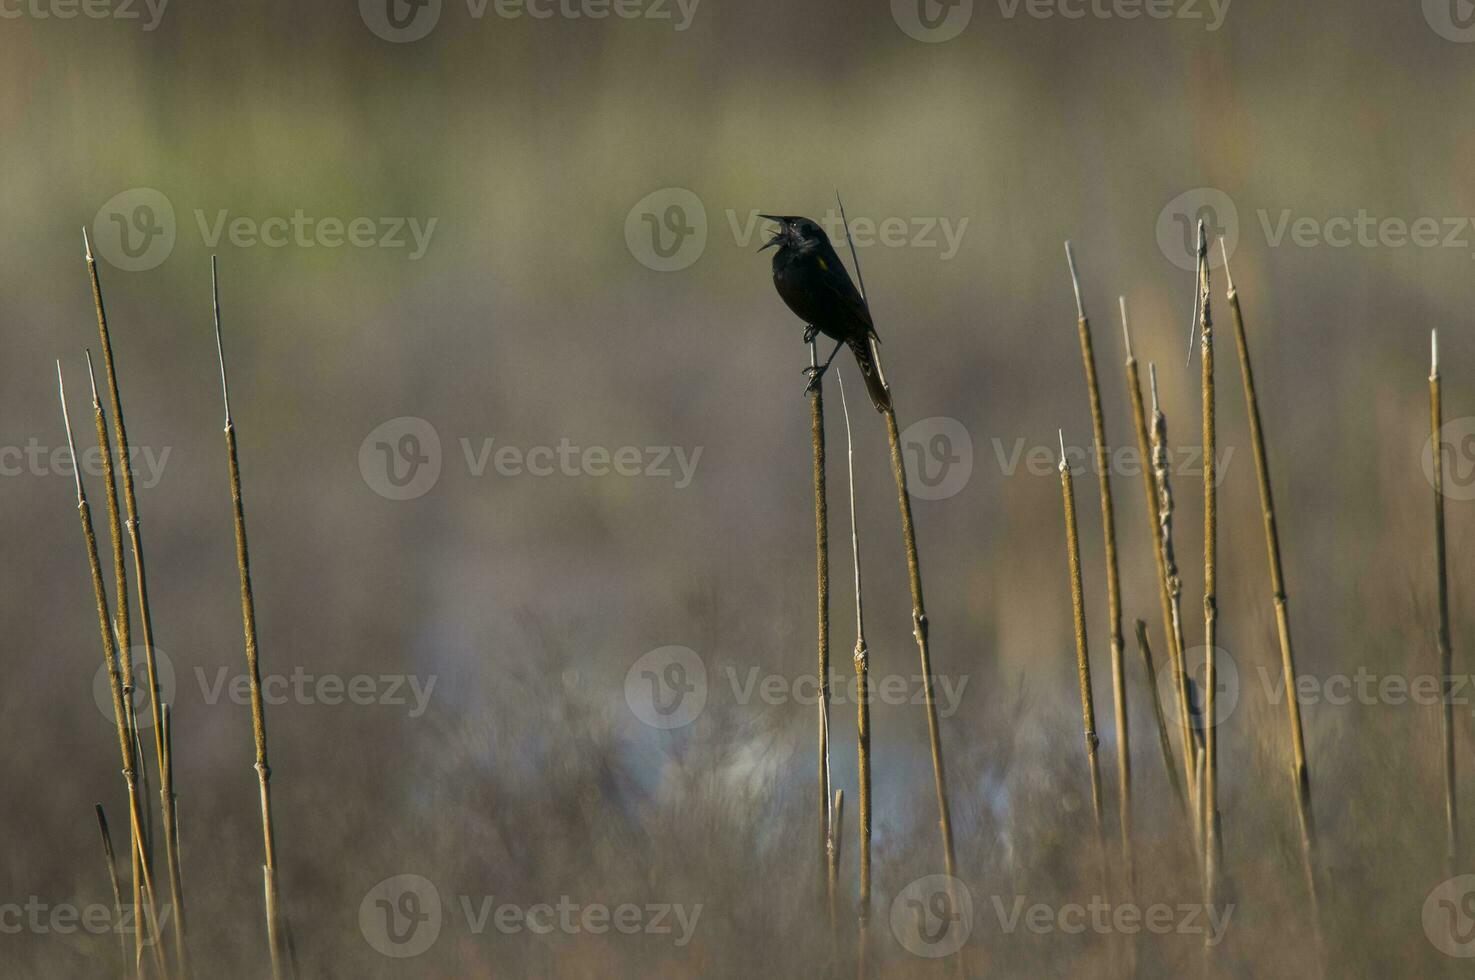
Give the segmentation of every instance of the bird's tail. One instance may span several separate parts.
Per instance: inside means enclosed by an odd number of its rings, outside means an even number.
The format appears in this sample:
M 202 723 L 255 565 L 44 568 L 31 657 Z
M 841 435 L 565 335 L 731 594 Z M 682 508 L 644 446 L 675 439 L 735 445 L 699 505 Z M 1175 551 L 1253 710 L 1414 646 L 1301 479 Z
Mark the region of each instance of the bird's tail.
M 849 341 L 849 346 L 856 358 L 872 402 L 878 412 L 888 411 L 892 404 L 888 386 L 882 370 L 876 338 L 872 333 L 861 339 Z

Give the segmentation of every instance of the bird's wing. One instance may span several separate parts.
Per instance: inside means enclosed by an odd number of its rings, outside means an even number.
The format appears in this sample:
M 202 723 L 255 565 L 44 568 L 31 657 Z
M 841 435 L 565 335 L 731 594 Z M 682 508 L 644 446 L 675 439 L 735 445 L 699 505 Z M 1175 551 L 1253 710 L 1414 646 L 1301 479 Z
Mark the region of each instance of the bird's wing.
M 831 249 L 830 254 L 820 259 L 823 275 L 818 278 L 817 288 L 824 293 L 826 305 L 844 312 L 850 320 L 861 325 L 867 333 L 875 334 L 875 329 L 867 304 L 853 283 L 838 256 Z

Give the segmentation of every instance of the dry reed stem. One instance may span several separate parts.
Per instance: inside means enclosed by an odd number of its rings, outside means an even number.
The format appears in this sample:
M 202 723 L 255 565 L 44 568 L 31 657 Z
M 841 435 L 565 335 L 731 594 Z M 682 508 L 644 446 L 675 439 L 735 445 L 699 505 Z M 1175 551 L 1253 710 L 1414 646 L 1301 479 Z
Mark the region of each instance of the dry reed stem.
M 1059 469 L 1061 478 L 1073 615 L 1085 743 L 1091 783 L 1093 813 L 1099 853 L 1103 886 L 1106 878 L 1106 851 L 1101 780 L 1098 753 L 1099 740 L 1096 727 L 1089 658 L 1089 650 L 1076 509 L 1072 479 L 1065 453 L 1062 433 Z
M 830 874 L 832 829 L 829 824 L 830 818 L 828 728 L 830 651 L 829 646 L 829 572 L 826 458 L 822 380 L 817 378 L 810 397 L 815 505 L 817 602 L 817 633 L 819 700 L 819 830 L 821 850 L 821 873 L 828 881 Z M 816 342 L 812 338 L 809 345 L 811 367 L 818 366 Z
M 117 870 L 115 853 L 106 815 L 102 803 L 97 803 L 95 809 L 109 879 L 114 901 L 114 915 L 121 915 L 123 908 L 121 888 Z M 126 934 L 119 929 L 118 934 L 120 949 L 120 966 L 123 972 L 127 973 L 128 957 Z
M 1119 786 L 1118 811 L 1123 872 L 1128 896 L 1133 893 L 1135 886 L 1135 864 L 1132 845 L 1131 773 L 1121 613 L 1120 583 L 1115 530 L 1114 507 L 1110 482 L 1109 453 L 1089 319 L 1084 311 L 1079 280 L 1071 246 L 1067 240 L 1065 248 L 1076 303 L 1078 333 L 1090 405 L 1103 532 L 1107 584 L 1110 658 L 1117 740 L 1117 765 Z
M 831 936 L 832 958 L 838 960 L 838 925 L 837 912 L 838 880 L 842 855 L 844 800 L 843 790 L 835 790 L 833 808 L 829 816 L 830 838 L 827 844 L 827 895 Z
M 873 804 L 870 759 L 869 658 L 864 631 L 862 582 L 860 565 L 852 438 L 842 376 L 838 375 L 847 442 L 847 467 L 856 617 L 856 641 L 853 657 L 857 683 L 858 762 L 859 766 L 860 884 L 858 958 L 858 976 L 866 977 L 872 883 L 871 846 Z
M 1119 297 L 1125 350 L 1125 371 L 1142 469 L 1149 530 L 1151 534 L 1165 639 L 1167 645 L 1169 661 L 1176 673 L 1181 673 L 1182 652 L 1180 631 L 1175 629 L 1173 602 L 1166 559 L 1159 537 L 1159 508 L 1160 492 L 1157 473 L 1153 465 L 1154 456 L 1142 391 L 1138 366 L 1131 343 L 1125 297 Z M 1190 764 L 1190 747 L 1184 742 L 1185 772 Z
M 1266 538 L 1273 609 L 1275 616 L 1286 692 L 1294 692 L 1297 678 L 1289 621 L 1287 592 L 1285 588 L 1278 527 L 1258 399 L 1239 297 L 1229 270 L 1227 250 L 1221 237 L 1220 242 L 1226 276 L 1227 296 L 1239 360 Z M 1299 698 L 1287 695 L 1288 724 L 1293 756 L 1292 782 L 1296 801 L 1304 880 L 1318 952 L 1322 949 L 1319 897 L 1317 883 L 1316 835 L 1309 769 L 1305 748 Z
M 127 520 L 126 524 L 134 560 L 134 578 L 138 593 L 140 626 L 144 647 L 153 727 L 156 764 L 160 773 L 161 814 L 164 831 L 171 901 L 174 912 L 174 938 L 176 967 L 183 977 L 186 964 L 184 910 L 177 843 L 173 838 L 173 786 L 164 775 L 161 713 L 153 632 L 144 552 L 126 428 L 97 265 L 84 229 L 85 257 L 95 305 L 106 376 L 109 390 Z M 126 592 L 120 592 L 117 600 L 120 608 L 126 605 Z
M 935 696 L 930 652 L 929 623 L 925 609 L 918 551 L 899 431 L 896 419 L 895 402 L 894 397 L 885 412 L 893 473 L 897 489 L 913 609 L 914 636 L 919 652 L 924 701 L 927 712 L 929 743 L 939 815 L 939 830 L 942 840 L 946 873 L 951 878 L 956 878 L 956 864 L 949 801 Z M 863 302 L 868 303 L 863 277 L 843 206 L 837 191 L 837 199 Z
M 170 822 L 166 830 L 166 840 L 175 851 L 170 870 L 173 877 L 181 874 L 182 863 L 179 858 L 178 800 L 173 791 L 174 760 L 172 742 L 172 713 L 168 702 L 162 705 L 162 732 L 163 760 L 161 768 L 161 785 L 167 788 L 160 791 L 171 794 L 166 817 Z M 189 963 L 186 926 L 183 920 L 184 908 L 175 908 L 176 921 L 174 933 L 176 942 L 175 948 L 176 970 L 180 977 L 188 977 Z M 182 892 L 182 885 L 176 890 Z
M 1431 369 L 1429 380 L 1434 516 L 1436 580 L 1438 601 L 1438 625 L 1437 640 L 1443 691 L 1442 706 L 1442 736 L 1444 751 L 1445 812 L 1446 822 L 1446 866 L 1451 878 L 1457 873 L 1459 865 L 1459 849 L 1456 763 L 1454 753 L 1454 732 L 1452 686 L 1452 648 L 1449 622 L 1443 478 L 1442 410 L 1437 333 L 1431 330 Z
M 1147 624 L 1141 620 L 1135 620 L 1137 642 L 1142 659 L 1153 712 L 1159 737 L 1159 746 L 1166 774 L 1181 808 L 1187 807 L 1185 797 L 1172 751 L 1168 727 L 1158 688 L 1157 676 L 1147 634 Z
M 1210 270 L 1204 226 L 1201 220 L 1198 226 L 1198 325 L 1200 337 L 1204 489 L 1204 614 L 1205 657 L 1203 727 L 1205 747 L 1205 773 L 1203 786 L 1205 873 L 1204 883 L 1205 907 L 1213 907 L 1217 896 L 1220 857 L 1219 816 L 1217 797 L 1217 753 L 1216 720 L 1217 673 L 1216 656 L 1217 626 L 1217 528 L 1216 435 L 1214 360 L 1210 286 Z
M 231 490 L 237 561 L 240 578 L 240 591 L 245 649 L 250 687 L 255 761 L 254 767 L 258 775 L 264 850 L 264 879 L 269 950 L 271 954 L 273 977 L 279 980 L 283 977 L 283 935 L 276 872 L 275 830 L 272 815 L 270 792 L 271 771 L 268 760 L 267 742 L 248 544 L 245 522 L 235 427 L 229 405 L 228 382 L 223 349 L 216 259 L 212 256 L 212 300 L 225 418 L 224 423 Z
M 1196 759 L 1197 748 L 1200 740 L 1192 721 L 1193 710 L 1189 692 L 1181 606 L 1181 585 L 1173 546 L 1172 523 L 1174 507 L 1168 458 L 1168 440 L 1166 419 L 1159 402 L 1155 365 L 1150 363 L 1152 467 L 1158 494 L 1157 518 L 1158 544 L 1167 583 L 1170 607 L 1170 650 L 1176 654 L 1171 661 L 1179 712 L 1180 739 L 1184 755 L 1185 786 L 1192 811 L 1197 814 L 1198 785 Z M 1195 840 L 1198 839 L 1200 824 L 1196 819 L 1193 823 Z
M 141 958 L 145 927 L 150 928 L 152 937 L 156 940 L 161 936 L 155 904 L 143 829 L 144 822 L 142 798 L 138 786 L 138 763 L 123 694 L 113 621 L 109 613 L 105 586 L 90 509 L 78 466 L 60 362 L 57 366 L 59 396 L 68 442 L 69 456 L 73 464 L 78 511 L 87 553 L 105 661 L 107 666 L 124 777 L 129 797 L 131 838 L 130 849 L 137 856 L 134 871 L 147 897 L 135 902 L 135 956 Z M 168 976 L 159 945 L 155 940 L 152 946 L 161 976 Z
M 136 746 L 137 732 L 132 708 L 134 691 L 131 655 L 128 648 L 129 622 L 124 549 L 111 446 L 106 417 L 99 397 L 90 349 L 86 353 L 95 427 L 100 451 L 113 549 L 116 594 L 119 598 L 113 619 L 119 660 L 120 680 L 125 705 L 124 720 L 129 743 Z M 139 865 L 143 855 L 149 853 L 145 841 L 141 839 L 130 847 L 131 888 L 136 923 L 142 906 L 142 886 Z M 143 950 L 140 944 L 135 950 L 135 960 L 141 963 Z M 135 929 L 135 938 L 141 942 L 141 930 Z

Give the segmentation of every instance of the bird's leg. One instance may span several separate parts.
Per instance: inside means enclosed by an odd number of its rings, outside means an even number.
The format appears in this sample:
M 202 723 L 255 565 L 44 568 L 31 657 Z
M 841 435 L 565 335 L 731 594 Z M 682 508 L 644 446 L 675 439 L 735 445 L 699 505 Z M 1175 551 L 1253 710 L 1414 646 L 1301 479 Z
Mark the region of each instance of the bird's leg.
M 818 332 L 817 327 L 811 324 L 807 324 L 803 333 L 803 343 L 808 344 L 813 342 Z
M 810 377 L 805 389 L 805 393 L 812 392 L 817 387 L 821 379 L 840 349 L 844 344 L 844 340 L 838 341 L 834 348 L 822 366 L 812 366 L 804 368 L 802 372 Z

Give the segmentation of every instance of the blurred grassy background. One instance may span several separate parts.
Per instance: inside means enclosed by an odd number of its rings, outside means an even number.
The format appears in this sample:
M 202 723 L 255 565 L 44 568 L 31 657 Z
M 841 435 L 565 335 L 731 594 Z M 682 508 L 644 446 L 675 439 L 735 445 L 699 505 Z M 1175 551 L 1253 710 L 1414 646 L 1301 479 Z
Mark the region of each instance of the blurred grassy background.
M 267 671 L 437 677 L 429 709 L 290 703 L 269 708 L 284 892 L 307 975 L 743 975 L 811 969 L 825 945 L 811 915 L 813 712 L 803 705 L 740 704 L 716 681 L 704 716 L 676 734 L 646 729 L 624 703 L 624 672 L 647 649 L 681 643 L 718 670 L 813 671 L 813 545 L 800 327 L 773 294 L 759 237 L 739 241 L 753 211 L 820 215 L 842 189 L 852 218 L 946 219 L 964 230 L 958 250 L 873 245 L 860 252 L 902 421 L 950 416 L 971 434 L 974 471 L 957 496 L 916 503 L 938 671 L 969 680 L 960 711 L 943 722 L 962 871 L 982 912 L 969 952 L 977 966 L 1060 976 L 1103 954 L 1081 937 L 1000 935 L 986 895 L 1068 901 L 1094 888 L 1080 795 L 1084 789 L 1057 478 L 1001 466 L 1013 446 L 1087 445 L 1090 429 L 1061 240 L 1074 239 L 1096 332 L 1111 441 L 1130 443 L 1114 298 L 1127 295 L 1139 359 L 1158 361 L 1174 443 L 1198 444 L 1196 372 L 1183 369 L 1191 280 L 1159 247 L 1156 225 L 1167 202 L 1197 187 L 1223 190 L 1239 214 L 1233 266 L 1257 354 L 1302 671 L 1313 674 L 1434 671 L 1429 488 L 1422 475 L 1428 328 L 1443 327 L 1446 418 L 1475 413 L 1468 314 L 1474 230 L 1456 247 L 1273 247 L 1260 218 L 1475 216 L 1467 111 L 1472 47 L 1439 36 L 1416 4 L 1233 5 L 1224 21 L 1035 18 L 980 2 L 957 39 L 924 44 L 903 33 L 886 4 L 699 5 L 686 31 L 669 21 L 475 18 L 452 2 L 426 39 L 398 45 L 375 36 L 353 5 L 174 3 L 157 22 L 23 15 L 0 22 L 0 215 L 9 241 L 0 268 L 0 447 L 62 445 L 50 364 L 63 357 L 83 421 L 82 347 L 97 343 L 78 232 L 114 194 L 151 186 L 172 202 L 178 240 L 162 265 L 133 273 L 102 264 L 132 441 L 168 456 L 162 480 L 141 492 L 158 642 L 177 668 L 176 739 L 186 889 L 198 961 L 261 975 L 259 843 L 247 708 L 206 698 L 196 677 L 243 665 L 209 302 L 208 248 L 195 215 L 435 218 L 429 249 L 217 247 Z M 91 802 L 124 812 L 108 726 L 89 696 L 99 658 L 68 474 L 26 466 L 0 480 L 7 742 L 0 903 L 104 901 Z M 1419 924 L 1424 895 L 1442 878 L 1435 708 L 1310 706 L 1305 717 L 1342 968 L 1374 977 L 1440 961 Z M 1222 352 L 1221 634 L 1247 682 L 1221 738 L 1225 840 L 1239 903 L 1229 961 L 1264 975 L 1305 967 L 1280 705 L 1268 704 L 1257 669 L 1277 670 L 1252 464 L 1231 347 Z M 451 915 L 433 951 L 405 963 L 378 956 L 358 932 L 358 904 L 375 881 L 422 873 L 449 896 L 705 903 L 695 943 L 680 950 L 654 937 L 473 936 Z M 876 707 L 877 920 L 888 969 L 917 966 L 885 933 L 889 897 L 938 864 L 922 711 Z M 864 409 L 855 418 L 874 672 L 911 675 L 915 658 L 883 429 Z M 700 446 L 695 479 L 471 475 L 459 439 L 504 446 Z M 444 447 L 441 479 L 414 501 L 385 500 L 359 474 L 359 447 L 373 428 L 400 415 L 427 419 Z M 1146 894 L 1194 895 L 1141 697 L 1133 709 Z M 701 258 L 677 272 L 653 272 L 625 244 L 632 206 L 667 186 L 694 191 L 708 220 Z M 0 954 L 25 976 L 97 975 L 114 949 L 109 936 L 0 935 Z M 1138 477 L 1116 479 L 1128 618 L 1146 618 L 1163 657 Z M 1091 480 L 1079 482 L 1100 714 L 1110 717 L 1099 516 Z M 1449 502 L 1456 652 L 1469 632 L 1471 503 Z M 1189 640 L 1197 633 L 1199 486 L 1176 477 Z M 837 785 L 853 787 L 853 709 L 835 710 Z M 1162 971 L 1196 962 L 1196 941 L 1173 936 L 1143 954 Z M 834 663 L 848 666 L 850 605 L 836 576 Z M 832 509 L 836 569 L 848 567 L 839 507 Z

